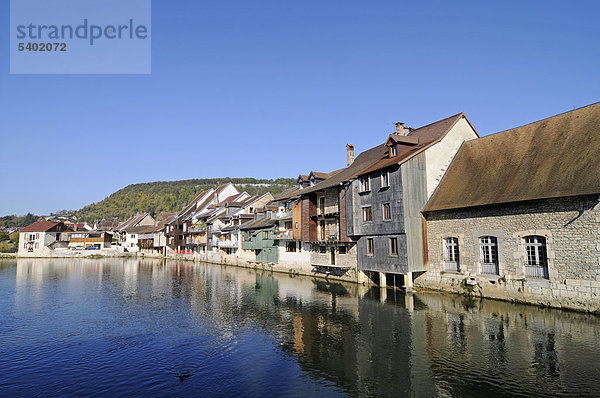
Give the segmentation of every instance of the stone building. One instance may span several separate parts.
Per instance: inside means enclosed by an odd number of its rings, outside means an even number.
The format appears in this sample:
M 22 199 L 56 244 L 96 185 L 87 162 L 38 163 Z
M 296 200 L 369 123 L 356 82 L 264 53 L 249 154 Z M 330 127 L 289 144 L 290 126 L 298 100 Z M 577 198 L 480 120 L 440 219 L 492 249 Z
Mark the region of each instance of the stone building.
M 566 308 L 600 311 L 600 177 L 600 102 L 520 127 L 467 142 L 460 149 L 423 211 L 427 221 L 427 245 L 429 254 L 427 272 L 415 281 L 417 286 Z

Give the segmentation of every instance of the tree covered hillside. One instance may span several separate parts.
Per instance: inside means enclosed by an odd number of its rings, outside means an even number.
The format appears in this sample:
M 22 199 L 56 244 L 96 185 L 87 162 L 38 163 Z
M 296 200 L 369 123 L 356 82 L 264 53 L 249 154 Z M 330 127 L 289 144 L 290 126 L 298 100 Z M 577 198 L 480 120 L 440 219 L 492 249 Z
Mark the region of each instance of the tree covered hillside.
M 246 191 L 251 195 L 270 192 L 275 196 L 295 184 L 295 179 L 287 178 L 280 178 L 275 180 L 247 178 L 218 178 L 214 179 L 196 179 L 176 181 L 165 181 L 130 185 L 112 194 L 102 201 L 86 206 L 74 214 L 89 222 L 104 219 L 108 220 L 117 217 L 122 220 L 139 212 L 147 212 L 154 216 L 161 212 L 173 212 L 181 210 L 187 204 L 201 191 L 216 187 L 227 182 L 233 183 L 240 192 Z

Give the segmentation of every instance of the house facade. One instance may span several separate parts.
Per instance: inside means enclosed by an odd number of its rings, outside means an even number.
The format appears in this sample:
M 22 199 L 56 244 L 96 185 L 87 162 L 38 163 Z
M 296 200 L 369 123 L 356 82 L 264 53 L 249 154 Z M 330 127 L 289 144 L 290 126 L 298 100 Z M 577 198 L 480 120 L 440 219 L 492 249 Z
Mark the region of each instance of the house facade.
M 420 212 L 456 153 L 463 142 L 478 138 L 477 133 L 464 114 L 461 113 L 417 129 L 407 128 L 401 123 L 396 123 L 396 131 L 390 135 L 385 145 L 387 152 L 383 158 L 361 170 L 349 185 L 346 204 L 348 217 L 348 235 L 357 241 L 357 253 L 358 269 L 365 273 L 372 282 L 380 286 L 412 287 L 413 273 L 424 273 L 427 251 L 425 243 L 424 220 Z
M 342 279 L 358 281 L 357 265 L 356 241 L 349 237 L 347 231 L 348 219 L 346 201 L 347 188 L 351 179 L 361 170 L 379 160 L 386 154 L 384 146 L 375 147 L 362 153 L 354 159 L 354 149 L 353 145 L 347 145 L 347 167 L 328 174 L 320 173 L 323 179 L 312 184 L 311 178 L 319 175 L 311 171 L 309 178 L 309 187 L 303 187 L 304 180 L 299 177 L 299 188 L 298 196 L 301 202 L 297 207 L 300 212 L 298 228 L 299 227 L 301 240 L 310 252 L 310 264 L 315 274 L 333 275 Z M 296 220 L 292 226 L 296 228 Z
M 68 249 L 102 249 L 111 247 L 113 234 L 103 231 L 97 231 L 80 230 L 76 231 L 68 232 Z
M 427 223 L 427 246 L 429 251 L 427 273 L 417 279 L 416 286 L 480 295 L 486 297 L 598 312 L 600 308 L 597 297 L 600 292 L 600 183 L 597 171 L 600 167 L 600 102 L 527 125 L 467 142 L 460 149 L 438 187 L 423 210 Z
M 241 256 L 248 261 L 265 264 L 276 264 L 279 262 L 278 249 L 278 242 L 272 238 L 272 234 L 275 229 L 276 221 L 267 216 L 245 224 L 240 227 L 242 238 L 242 251 L 247 252 Z
M 61 243 L 66 246 L 67 239 L 65 233 L 70 230 L 61 222 L 35 222 L 19 230 L 19 241 L 18 256 L 24 256 L 40 254 L 45 250 Z
M 180 212 L 165 222 L 164 231 L 166 239 L 166 243 L 165 252 L 171 254 L 182 253 L 189 254 L 201 251 L 206 251 L 210 233 L 207 228 L 206 221 L 211 215 L 206 212 L 228 197 L 239 194 L 239 192 L 232 183 L 226 183 L 216 188 L 201 192 Z
M 301 208 L 302 202 L 298 197 L 299 188 L 293 188 L 281 194 L 274 202 L 277 207 L 273 212 L 272 217 L 276 221 L 275 229 L 271 233 L 273 240 L 277 243 L 278 249 L 279 264 L 283 265 L 292 269 L 297 269 L 310 264 L 310 246 L 302 241 L 301 226 Z M 300 185 L 303 187 L 310 185 Z

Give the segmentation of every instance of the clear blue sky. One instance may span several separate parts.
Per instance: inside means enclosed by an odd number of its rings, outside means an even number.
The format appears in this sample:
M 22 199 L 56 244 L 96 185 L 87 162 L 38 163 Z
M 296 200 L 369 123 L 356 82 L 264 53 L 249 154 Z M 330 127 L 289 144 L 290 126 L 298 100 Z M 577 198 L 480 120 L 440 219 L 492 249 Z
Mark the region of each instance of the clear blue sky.
M 397 120 L 415 127 L 464 111 L 483 136 L 600 101 L 600 3 L 596 1 L 433 2 L 381 1 L 245 1 L 152 0 L 152 75 L 9 75 L 9 1 L 2 1 L 0 20 L 4 27 L 0 32 L 0 118 L 2 182 L 0 186 L 0 215 L 31 212 L 39 214 L 96 202 L 130 183 L 209 177 L 293 177 L 311 170 L 328 171 L 345 166 L 345 145 L 352 142 L 359 152 L 383 142 Z

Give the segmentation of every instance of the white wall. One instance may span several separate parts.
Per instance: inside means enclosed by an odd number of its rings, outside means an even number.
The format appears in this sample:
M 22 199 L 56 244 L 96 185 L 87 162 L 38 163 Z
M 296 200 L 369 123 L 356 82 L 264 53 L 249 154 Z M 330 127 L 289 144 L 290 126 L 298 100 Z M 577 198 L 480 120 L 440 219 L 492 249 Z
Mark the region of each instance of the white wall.
M 446 135 L 442 140 L 425 151 L 426 161 L 427 185 L 427 199 L 431 196 L 433 192 L 436 188 L 462 143 L 469 140 L 477 138 L 477 135 L 465 118 L 463 116 L 450 131 Z
M 40 252 L 47 246 L 56 241 L 56 232 L 47 233 L 45 232 L 20 232 L 19 237 L 19 242 L 18 255 L 25 255 L 33 253 Z M 25 245 L 28 241 L 28 235 L 33 235 L 37 237 L 33 242 L 33 252 L 29 252 Z M 35 247 L 37 242 L 37 248 Z
M 286 252 L 286 240 L 280 240 L 278 248 L 278 256 L 279 258 L 278 263 L 284 265 L 292 265 L 296 266 L 303 265 L 310 265 L 310 245 L 302 243 L 303 242 L 296 241 L 296 252 Z M 301 252 L 298 251 L 299 246 L 301 246 Z

